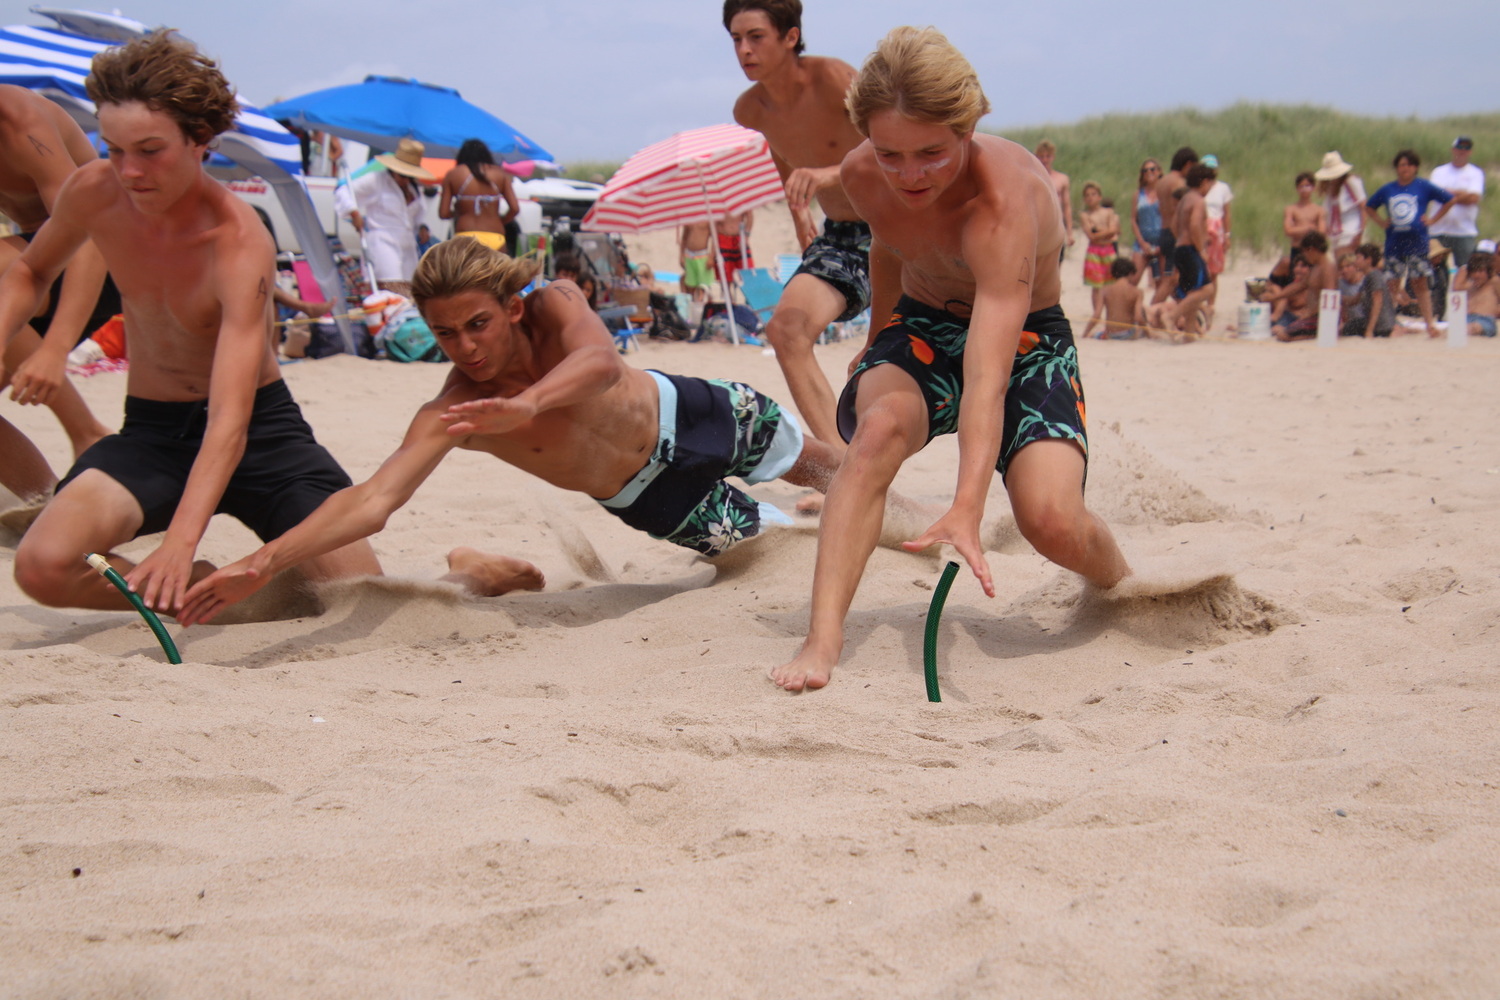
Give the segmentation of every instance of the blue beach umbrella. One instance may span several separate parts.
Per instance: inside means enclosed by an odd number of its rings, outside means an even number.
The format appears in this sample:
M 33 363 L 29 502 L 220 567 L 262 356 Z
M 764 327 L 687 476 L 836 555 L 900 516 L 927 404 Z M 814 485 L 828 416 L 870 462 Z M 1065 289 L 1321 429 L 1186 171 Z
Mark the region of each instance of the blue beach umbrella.
M 325 89 L 273 104 L 264 109 L 269 116 L 312 130 L 320 130 L 382 150 L 394 150 L 403 136 L 421 140 L 428 156 L 452 157 L 466 139 L 479 138 L 496 156 L 512 162 L 524 160 L 552 160 L 551 154 L 507 123 L 463 99 L 457 90 L 398 77 L 369 75 L 363 83 Z

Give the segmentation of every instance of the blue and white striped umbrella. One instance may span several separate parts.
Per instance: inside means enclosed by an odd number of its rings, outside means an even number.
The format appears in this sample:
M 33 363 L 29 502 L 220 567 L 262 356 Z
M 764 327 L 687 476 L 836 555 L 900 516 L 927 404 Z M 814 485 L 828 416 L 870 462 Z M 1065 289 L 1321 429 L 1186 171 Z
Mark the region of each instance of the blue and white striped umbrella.
M 96 106 L 88 99 L 84 84 L 96 53 L 150 31 L 146 25 L 121 16 L 32 6 L 32 12 L 55 20 L 57 27 L 12 26 L 0 28 L 0 83 L 15 84 L 46 96 L 64 108 L 85 131 L 97 131 Z M 298 237 L 320 288 L 332 299 L 337 300 L 342 284 L 321 224 L 306 191 L 302 177 L 300 140 L 258 109 L 242 101 L 233 129 L 218 137 L 219 154 L 209 161 L 210 169 L 227 160 L 232 171 L 212 170 L 219 177 L 258 175 L 271 184 Z M 340 314 L 334 318 L 348 353 L 355 354 L 355 345 L 348 319 Z
M 0 28 L 0 83 L 14 84 L 45 95 L 65 107 L 87 132 L 97 129 L 94 104 L 89 100 L 83 86 L 94 55 L 118 42 L 99 40 L 52 27 L 12 26 Z M 221 139 L 231 159 L 255 172 L 261 157 L 293 176 L 301 173 L 301 152 L 299 139 L 261 111 L 242 100 L 233 130 Z

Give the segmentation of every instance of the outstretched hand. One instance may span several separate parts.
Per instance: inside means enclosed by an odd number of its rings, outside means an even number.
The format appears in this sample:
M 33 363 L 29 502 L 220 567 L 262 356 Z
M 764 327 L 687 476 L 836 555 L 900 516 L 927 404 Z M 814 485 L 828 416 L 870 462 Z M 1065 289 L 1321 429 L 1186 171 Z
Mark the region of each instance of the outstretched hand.
M 535 405 L 517 398 L 494 397 L 451 405 L 439 418 L 447 425 L 447 433 L 453 437 L 472 433 L 495 434 L 506 433 L 524 424 L 536 416 L 537 411 Z
M 262 588 L 273 577 L 256 557 L 252 555 L 220 569 L 191 587 L 184 597 L 182 610 L 177 617 L 182 626 L 208 622 L 227 607 L 244 599 Z
M 147 607 L 155 611 L 175 613 L 181 606 L 192 575 L 194 563 L 194 548 L 172 541 L 169 536 L 159 547 L 125 574 L 125 579 L 131 590 L 136 593 Z
M 992 576 L 979 539 L 979 517 L 951 508 L 916 539 L 902 543 L 902 548 L 909 552 L 919 552 L 941 542 L 950 544 L 965 560 L 980 583 L 986 596 L 993 598 L 995 594 Z

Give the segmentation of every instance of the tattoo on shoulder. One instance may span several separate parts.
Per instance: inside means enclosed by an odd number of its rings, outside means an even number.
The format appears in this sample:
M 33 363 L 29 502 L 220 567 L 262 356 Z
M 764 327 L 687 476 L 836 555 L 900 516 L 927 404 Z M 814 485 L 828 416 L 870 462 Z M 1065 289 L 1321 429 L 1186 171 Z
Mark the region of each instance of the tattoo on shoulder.
M 1023 257 L 1018 277 L 1019 282 L 1029 287 L 1032 283 L 1032 263 L 1030 257 Z
M 575 293 L 570 289 L 557 284 L 549 286 L 561 294 L 570 301 L 575 298 Z
M 52 150 L 45 143 L 28 133 L 27 138 L 37 153 L 46 156 L 52 154 Z
M 264 299 L 267 295 L 267 284 L 263 275 L 259 280 L 257 292 L 257 298 Z

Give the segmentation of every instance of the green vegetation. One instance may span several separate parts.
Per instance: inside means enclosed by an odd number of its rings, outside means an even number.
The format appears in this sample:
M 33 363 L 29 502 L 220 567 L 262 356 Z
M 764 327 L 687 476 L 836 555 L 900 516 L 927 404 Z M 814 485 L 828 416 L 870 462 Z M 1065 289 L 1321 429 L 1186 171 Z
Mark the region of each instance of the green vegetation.
M 1294 175 L 1302 171 L 1316 171 L 1325 152 L 1337 149 L 1363 179 L 1369 192 L 1395 177 L 1391 161 L 1398 149 L 1413 147 L 1422 159 L 1421 176 L 1449 158 L 1452 140 L 1461 133 L 1474 138 L 1474 162 L 1490 171 L 1500 169 L 1500 112 L 1433 119 L 1365 117 L 1320 107 L 1240 104 L 1213 113 L 1184 109 L 1153 114 L 1111 114 L 1071 124 L 1008 129 L 1002 134 L 1030 149 L 1047 137 L 1059 147 L 1055 166 L 1070 176 L 1076 212 L 1081 204 L 1081 186 L 1087 180 L 1097 181 L 1124 221 L 1123 243 L 1130 239 L 1129 214 L 1141 162 L 1148 157 L 1158 158 L 1165 170 L 1174 151 L 1184 145 L 1218 156 L 1220 176 L 1235 192 L 1231 217 L 1236 247 L 1272 251 L 1284 242 L 1281 226 L 1283 207 L 1295 201 Z M 1492 203 L 1481 212 L 1481 233 L 1496 231 L 1497 210 Z
M 611 177 L 620 167 L 622 163 L 610 161 L 578 161 L 564 166 L 563 176 L 570 179 L 585 181 L 594 181 Z
M 1325 152 L 1337 149 L 1363 179 L 1369 193 L 1395 177 L 1391 161 L 1398 149 L 1413 147 L 1422 159 L 1421 175 L 1449 159 L 1452 140 L 1463 133 L 1475 141 L 1474 162 L 1491 172 L 1500 171 L 1500 112 L 1433 119 L 1368 117 L 1321 107 L 1240 104 L 1212 113 L 1188 108 L 1151 114 L 1110 114 L 1070 124 L 1007 129 L 1001 134 L 1029 148 L 1048 137 L 1059 147 L 1056 165 L 1071 177 L 1075 214 L 1081 206 L 1081 185 L 1089 179 L 1098 182 L 1125 222 L 1122 244 L 1132 240 L 1129 219 L 1140 163 L 1149 156 L 1168 166 L 1173 151 L 1190 144 L 1200 155 L 1214 153 L 1220 160 L 1220 176 L 1235 190 L 1232 219 L 1235 247 L 1265 251 L 1279 250 L 1284 240 L 1281 228 L 1283 208 L 1296 200 L 1294 177 L 1301 171 L 1316 171 Z M 611 176 L 621 164 L 610 161 L 581 161 L 567 165 L 564 176 L 585 180 Z M 1481 212 L 1481 232 L 1488 236 L 1500 232 L 1500 209 L 1494 207 L 1500 192 L 1492 192 Z

